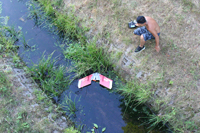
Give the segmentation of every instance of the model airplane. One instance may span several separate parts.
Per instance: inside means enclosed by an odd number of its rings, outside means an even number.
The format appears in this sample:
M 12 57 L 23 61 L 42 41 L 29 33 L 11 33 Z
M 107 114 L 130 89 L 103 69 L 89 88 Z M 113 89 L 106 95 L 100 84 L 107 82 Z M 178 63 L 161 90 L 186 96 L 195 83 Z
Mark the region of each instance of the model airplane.
M 94 73 L 81 79 L 79 79 L 78 86 L 78 88 L 81 88 L 91 84 L 92 81 L 99 81 L 99 84 L 109 89 L 113 88 L 112 87 L 112 82 L 114 82 L 110 79 L 98 73 Z

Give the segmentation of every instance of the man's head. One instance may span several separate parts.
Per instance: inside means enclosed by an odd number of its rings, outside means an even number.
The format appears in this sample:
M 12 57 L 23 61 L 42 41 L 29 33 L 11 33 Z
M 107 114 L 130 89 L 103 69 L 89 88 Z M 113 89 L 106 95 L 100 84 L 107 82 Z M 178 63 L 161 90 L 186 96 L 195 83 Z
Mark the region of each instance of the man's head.
M 137 19 L 138 26 L 143 26 L 146 22 L 146 20 L 144 16 L 138 16 Z

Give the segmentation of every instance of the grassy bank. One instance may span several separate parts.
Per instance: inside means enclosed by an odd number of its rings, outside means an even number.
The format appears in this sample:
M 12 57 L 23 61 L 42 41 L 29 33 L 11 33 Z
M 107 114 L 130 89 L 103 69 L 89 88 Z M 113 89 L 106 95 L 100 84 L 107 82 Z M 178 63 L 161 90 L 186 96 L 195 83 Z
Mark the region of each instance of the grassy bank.
M 53 97 L 61 95 L 61 93 L 65 90 L 66 90 L 69 85 L 69 78 L 65 76 L 66 72 L 67 71 L 65 67 L 60 65 L 56 67 L 55 64 L 56 63 L 55 59 L 52 59 L 53 52 L 48 57 L 44 56 L 44 53 L 40 60 L 38 64 L 34 64 L 29 70 L 34 80 L 40 85 L 43 90 L 49 97 Z
M 198 52 L 199 48 L 196 44 L 200 40 L 195 37 L 191 37 L 192 34 L 197 35 L 199 30 L 197 26 L 199 24 L 190 25 L 193 20 L 199 14 L 198 7 L 200 6 L 192 1 L 153 1 L 120 1 L 98 1 L 88 0 L 80 2 L 76 0 L 72 2 L 65 0 L 64 4 L 54 4 L 59 2 L 55 0 L 39 0 L 43 7 L 46 13 L 52 17 L 53 22 L 63 33 L 67 32 L 68 37 L 72 33 L 74 39 L 80 39 L 80 43 L 69 46 L 70 50 L 63 51 L 67 58 L 72 58 L 76 61 L 77 71 L 81 74 L 88 71 L 83 71 L 84 69 L 98 71 L 98 67 L 90 66 L 86 68 L 88 60 L 92 61 L 94 54 L 90 53 L 95 48 L 89 49 L 91 41 L 96 39 L 96 44 L 97 48 L 101 47 L 109 59 L 103 59 L 113 63 L 109 64 L 119 69 L 120 74 L 124 71 L 126 76 L 121 76 L 125 79 L 127 75 L 131 80 L 127 81 L 127 86 L 118 89 L 123 93 L 121 94 L 143 103 L 148 103 L 157 115 L 152 115 L 150 120 L 154 126 L 155 125 L 162 121 L 171 125 L 176 132 L 197 131 L 199 126 L 198 118 L 199 108 L 194 101 L 198 99 L 199 79 L 199 56 Z M 127 22 L 131 21 L 129 19 L 142 14 L 150 16 L 156 19 L 161 27 L 162 35 L 160 41 L 162 48 L 161 52 L 157 55 L 153 50 L 155 44 L 151 45 L 154 41 L 146 42 L 147 48 L 142 54 L 135 55 L 132 51 L 139 44 L 138 39 L 132 37 L 132 31 L 127 29 Z M 127 56 L 129 60 L 134 60 L 134 62 L 127 66 L 121 65 L 124 59 L 124 56 Z M 84 60 L 79 60 L 75 55 L 80 52 L 87 57 L 81 56 Z M 139 80 L 134 77 L 142 71 L 142 73 Z M 108 66 L 107 64 L 101 64 L 101 69 Z M 189 14 L 190 16 L 190 23 L 185 16 Z M 183 29 L 183 25 L 188 25 Z M 183 30 L 189 31 L 188 34 Z M 175 30 L 169 30 L 169 27 Z M 96 53 L 102 53 L 97 50 Z M 187 38 L 182 37 L 187 35 Z M 86 32 L 88 28 L 90 31 Z M 107 55 L 109 51 L 111 54 Z M 197 29 L 192 31 L 191 29 Z
M 61 88 L 63 84 L 67 84 L 68 80 L 63 77 L 63 67 L 61 66 L 53 72 L 52 71 L 54 68 L 49 69 L 52 62 L 48 60 L 41 59 L 42 62 L 33 70 L 31 69 L 29 70 L 21 60 L 17 53 L 19 46 L 15 45 L 18 40 L 23 38 L 21 28 L 15 29 L 17 28 L 7 26 L 5 21 L 0 24 L 0 96 L 0 132 L 58 132 L 75 133 L 79 132 L 72 127 L 73 123 L 69 121 L 65 116 L 64 118 L 66 112 L 62 111 L 61 107 L 54 104 L 52 101 L 50 96 L 48 97 L 49 93 L 56 95 L 60 94 L 62 92 Z M 46 90 L 43 91 L 38 87 L 30 76 L 31 73 L 40 75 L 36 76 L 42 85 Z M 55 87 L 56 83 L 56 91 L 49 88 L 45 87 L 45 83 L 51 84 L 52 78 L 54 79 L 54 84 L 50 87 Z M 43 79 L 45 72 L 48 76 L 48 80 L 44 81 Z M 38 73 L 37 69 L 42 73 Z M 54 75 L 50 77 L 49 75 Z M 25 82 L 22 80 L 26 80 Z M 46 94 L 43 92 L 47 92 Z

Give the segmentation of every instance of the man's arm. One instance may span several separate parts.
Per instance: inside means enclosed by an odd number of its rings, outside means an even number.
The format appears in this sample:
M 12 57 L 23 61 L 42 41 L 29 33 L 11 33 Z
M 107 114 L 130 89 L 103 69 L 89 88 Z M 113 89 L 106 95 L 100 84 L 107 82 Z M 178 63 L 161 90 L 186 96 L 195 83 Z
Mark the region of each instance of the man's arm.
M 158 53 L 160 50 L 159 41 L 159 37 L 157 33 L 156 32 L 156 31 L 151 32 L 152 31 L 150 31 L 152 34 L 155 38 L 156 44 L 155 48 Z

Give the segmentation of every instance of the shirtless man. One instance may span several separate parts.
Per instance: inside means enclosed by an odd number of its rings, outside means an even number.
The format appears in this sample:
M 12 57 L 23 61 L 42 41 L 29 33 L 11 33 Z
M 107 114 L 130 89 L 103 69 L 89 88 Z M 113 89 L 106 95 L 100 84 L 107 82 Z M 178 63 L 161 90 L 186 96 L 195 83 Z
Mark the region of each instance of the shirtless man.
M 145 46 L 144 45 L 146 41 L 151 39 L 155 39 L 156 43 L 156 44 L 155 48 L 158 53 L 160 50 L 159 42 L 160 28 L 156 21 L 152 18 L 147 16 L 138 16 L 137 19 L 137 24 L 134 25 L 138 26 L 140 27 L 135 30 L 134 29 L 134 34 L 140 36 L 140 44 L 135 50 L 135 52 L 139 52 L 145 49 Z

